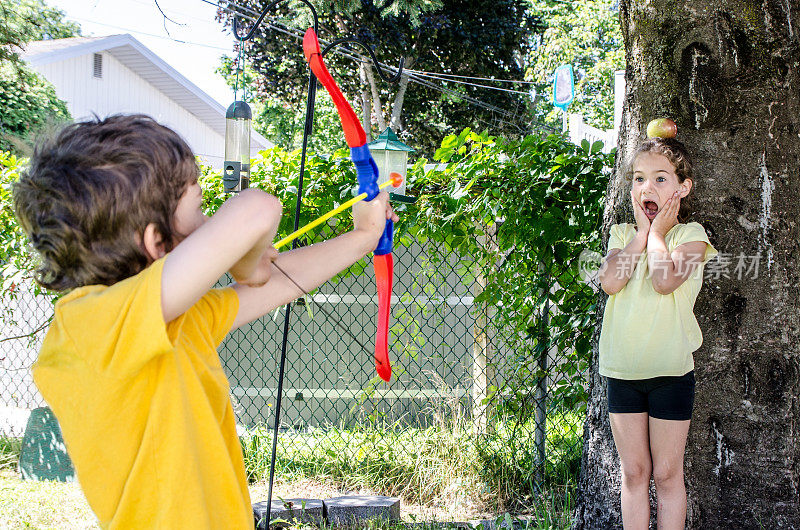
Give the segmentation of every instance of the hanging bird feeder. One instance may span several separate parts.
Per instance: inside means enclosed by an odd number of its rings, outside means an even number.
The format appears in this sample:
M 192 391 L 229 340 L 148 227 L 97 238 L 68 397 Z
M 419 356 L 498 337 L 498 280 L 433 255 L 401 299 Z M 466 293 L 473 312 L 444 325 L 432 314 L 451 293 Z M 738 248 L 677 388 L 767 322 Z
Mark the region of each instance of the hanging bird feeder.
M 379 184 L 389 181 L 391 173 L 396 173 L 401 176 L 402 182 L 399 187 L 389 186 L 386 189 L 392 194 L 405 195 L 406 187 L 406 178 L 408 162 L 408 153 L 416 151 L 415 150 L 401 142 L 389 126 L 379 135 L 379 137 L 367 145 L 378 167 L 379 172 L 378 183 Z
M 249 187 L 250 175 L 250 147 L 252 112 L 248 104 L 243 101 L 236 101 L 227 109 L 226 116 L 225 159 L 223 167 L 223 183 L 225 192 L 238 192 Z
M 554 106 L 558 107 L 562 110 L 563 120 L 563 130 L 567 131 L 567 109 L 572 102 L 575 94 L 574 83 L 574 78 L 572 65 L 568 64 L 557 67 L 554 73 L 553 88 L 553 102 Z

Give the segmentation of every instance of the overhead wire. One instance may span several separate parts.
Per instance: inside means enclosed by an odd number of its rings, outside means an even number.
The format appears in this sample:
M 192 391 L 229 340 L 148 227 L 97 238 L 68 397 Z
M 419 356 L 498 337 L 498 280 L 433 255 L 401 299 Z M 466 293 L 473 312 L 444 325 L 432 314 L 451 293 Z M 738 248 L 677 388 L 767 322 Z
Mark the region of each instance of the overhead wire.
M 125 31 L 131 33 L 168 40 L 182 44 L 198 46 L 229 52 L 233 51 L 229 48 L 225 48 L 196 42 L 186 41 L 172 37 L 154 34 L 124 27 L 95 21 L 81 17 L 69 17 L 76 20 L 90 23 Z
M 487 103 L 470 96 L 445 87 L 436 85 L 412 73 L 408 74 L 409 80 L 421 85 L 450 95 L 457 98 L 462 99 L 476 106 L 515 118 L 516 116 L 503 109 Z M 268 28 L 293 37 L 302 40 L 303 36 L 300 31 L 280 26 L 274 23 L 262 22 Z M 251 21 L 255 21 L 255 18 L 241 12 L 215 3 L 210 0 L 200 0 L 206 3 L 216 6 L 224 11 Z M 344 51 L 340 48 L 331 51 L 355 62 L 359 62 L 362 60 L 359 56 L 351 54 L 350 50 Z M 383 63 L 379 63 L 381 67 L 392 72 L 398 72 L 397 67 Z M 328 44 L 323 39 L 319 39 L 321 44 Z M 242 6 L 235 6 L 238 8 L 250 10 Z M 498 89 L 495 87 L 486 87 L 490 89 Z M 530 94 L 527 92 L 518 92 L 524 94 Z M 404 73 L 409 72 L 404 69 Z
M 500 82 L 520 84 L 537 84 L 536 82 L 532 81 L 509 79 L 501 79 L 472 76 L 468 76 L 453 74 L 409 69 L 408 70 L 419 75 L 427 75 L 447 77 L 489 81 L 496 82 Z
M 408 76 L 408 80 L 414 83 L 448 95 L 507 118 L 515 122 L 519 120 L 519 115 L 452 89 L 432 83 L 414 70 L 403 69 L 403 73 Z M 254 22 L 258 13 L 245 6 L 235 5 L 236 9 L 231 9 L 232 3 L 227 1 L 227 6 L 208 0 L 199 0 L 205 3 L 212 5 L 225 12 Z M 291 36 L 301 41 L 303 37 L 302 31 L 282 26 L 272 22 L 262 21 L 266 28 Z M 362 58 L 347 48 L 335 48 L 332 52 L 355 62 L 361 62 Z M 529 92 L 513 91 L 497 87 L 473 85 L 482 88 L 529 95 Z M 380 66 L 391 73 L 397 73 L 398 67 L 379 62 Z M 554 130 L 553 128 L 544 124 L 536 123 L 538 127 L 550 130 Z M 320 44 L 325 45 L 327 41 L 320 39 Z M 434 77 L 431 73 L 425 77 Z M 444 79 L 436 79 L 442 81 L 452 81 Z
M 472 83 L 455 79 L 450 79 L 430 74 L 421 74 L 417 72 L 411 72 L 416 75 L 422 77 L 426 77 L 442 81 L 455 83 L 481 88 L 525 95 L 530 95 L 531 92 L 508 89 L 486 85 Z

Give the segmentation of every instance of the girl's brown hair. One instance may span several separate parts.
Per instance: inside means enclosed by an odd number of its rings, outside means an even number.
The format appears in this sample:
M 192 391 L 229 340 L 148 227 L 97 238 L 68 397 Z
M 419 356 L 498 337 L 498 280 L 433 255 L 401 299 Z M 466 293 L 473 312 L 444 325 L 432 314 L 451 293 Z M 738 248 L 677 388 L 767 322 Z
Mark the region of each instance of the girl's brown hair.
M 166 243 L 168 252 L 182 235 L 176 232 L 174 215 L 179 200 L 188 186 L 198 179 L 198 168 L 192 151 L 178 134 L 145 115 L 114 115 L 102 120 L 98 118 L 68 125 L 36 146 L 29 165 L 13 188 L 13 201 L 16 218 L 42 260 L 35 277 L 42 286 L 58 291 L 94 284 L 110 285 L 141 272 L 151 262 L 141 244 L 146 226 L 153 222 Z
M 635 150 L 627 167 L 624 176 L 628 181 L 632 181 L 633 175 L 633 168 L 638 156 L 644 153 L 652 153 L 659 154 L 668 159 L 674 168 L 680 184 L 687 179 L 692 180 L 693 187 L 696 182 L 693 170 L 693 165 L 688 151 L 683 143 L 674 138 L 665 138 L 655 137 L 645 141 Z M 678 222 L 685 222 L 691 213 L 691 190 L 689 195 L 681 199 L 681 203 L 678 214 Z

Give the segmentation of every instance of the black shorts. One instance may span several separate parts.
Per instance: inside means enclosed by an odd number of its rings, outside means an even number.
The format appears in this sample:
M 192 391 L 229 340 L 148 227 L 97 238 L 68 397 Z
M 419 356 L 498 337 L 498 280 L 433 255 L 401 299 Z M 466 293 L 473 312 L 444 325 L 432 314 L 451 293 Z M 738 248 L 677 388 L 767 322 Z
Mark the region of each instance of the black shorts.
M 691 420 L 695 389 L 694 371 L 691 371 L 682 376 L 665 376 L 639 380 L 622 380 L 608 377 L 608 405 L 610 413 L 638 413 L 647 412 L 650 417 L 668 420 Z

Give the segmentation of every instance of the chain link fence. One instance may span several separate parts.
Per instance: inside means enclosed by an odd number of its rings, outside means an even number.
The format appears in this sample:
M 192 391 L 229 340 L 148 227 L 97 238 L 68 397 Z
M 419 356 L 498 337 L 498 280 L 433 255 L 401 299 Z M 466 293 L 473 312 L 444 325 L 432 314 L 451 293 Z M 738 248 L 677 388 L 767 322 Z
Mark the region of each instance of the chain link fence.
M 386 384 L 376 376 L 373 358 L 377 313 L 374 275 L 366 259 L 339 278 L 291 304 L 278 453 L 280 470 L 296 468 L 328 458 L 357 458 L 383 451 L 412 454 L 418 449 L 417 436 L 428 436 L 432 430 L 461 432 L 473 443 L 484 466 L 499 466 L 538 487 L 578 468 L 580 458 L 587 364 L 571 345 L 587 336 L 596 296 L 591 286 L 579 278 L 579 256 L 539 265 L 541 275 L 531 283 L 528 295 L 535 298 L 526 335 L 496 325 L 496 309 L 474 301 L 486 284 L 482 272 L 476 269 L 475 260 L 430 241 L 395 247 L 395 272 L 390 329 L 390 355 L 393 367 L 392 381 Z M 266 444 L 274 419 L 285 307 L 231 333 L 218 351 L 230 382 L 232 398 L 245 445 L 255 432 L 264 435 L 253 443 Z M 2 387 L 0 428 L 6 436 L 22 437 L 28 412 L 44 404 L 29 375 L 53 308 L 50 298 L 22 289 L 3 307 L 4 329 L 0 347 Z M 570 313 L 560 310 L 568 302 Z
M 417 242 L 406 233 L 395 235 L 394 279 L 389 342 L 393 374 L 388 384 L 376 375 L 373 357 L 378 304 L 370 259 L 362 260 L 337 278 L 291 304 L 277 452 L 278 477 L 293 475 L 341 478 L 368 470 L 383 479 L 374 489 L 423 503 L 432 502 L 451 488 L 480 493 L 489 489 L 504 507 L 525 506 L 537 492 L 559 489 L 566 498 L 579 468 L 587 391 L 589 343 L 595 323 L 596 286 L 586 279 L 586 269 L 596 268 L 599 255 L 588 252 L 587 245 L 595 251 L 604 184 L 595 148 L 584 147 L 581 155 L 549 138 L 527 149 L 537 156 L 517 159 L 531 164 L 528 171 L 544 172 L 556 163 L 562 182 L 548 176 L 539 181 L 559 188 L 566 205 L 586 206 L 546 219 L 555 206 L 546 206 L 525 219 L 547 220 L 532 227 L 518 220 L 501 232 L 507 249 L 502 252 L 496 226 L 479 228 L 469 245 L 449 244 L 451 235 L 440 229 Z M 286 307 L 232 332 L 218 350 L 228 380 L 250 479 L 264 479 L 268 472 L 278 389 L 278 371 Z M 0 299 L 3 329 L 0 339 L 0 436 L 23 437 L 30 410 L 45 405 L 29 375 L 52 313 L 52 298 L 20 283 Z M 302 244 L 331 238 L 347 224 L 332 220 Z M 509 250 L 509 232 L 530 229 L 532 236 Z M 501 182 L 494 161 L 478 168 Z M 468 159 L 454 171 L 471 172 Z M 519 172 L 518 163 L 507 164 L 509 172 Z M 561 230 L 563 224 L 575 227 L 572 234 Z M 423 485 L 439 479 L 439 489 Z
M 0 334 L 0 436 L 19 438 L 23 436 L 30 411 L 38 407 L 46 406 L 44 400 L 38 392 L 32 378 L 30 368 L 35 361 L 53 312 L 52 298 L 42 294 L 36 294 L 35 286 L 19 284 L 0 301 L 0 317 L 2 321 L 2 334 Z

